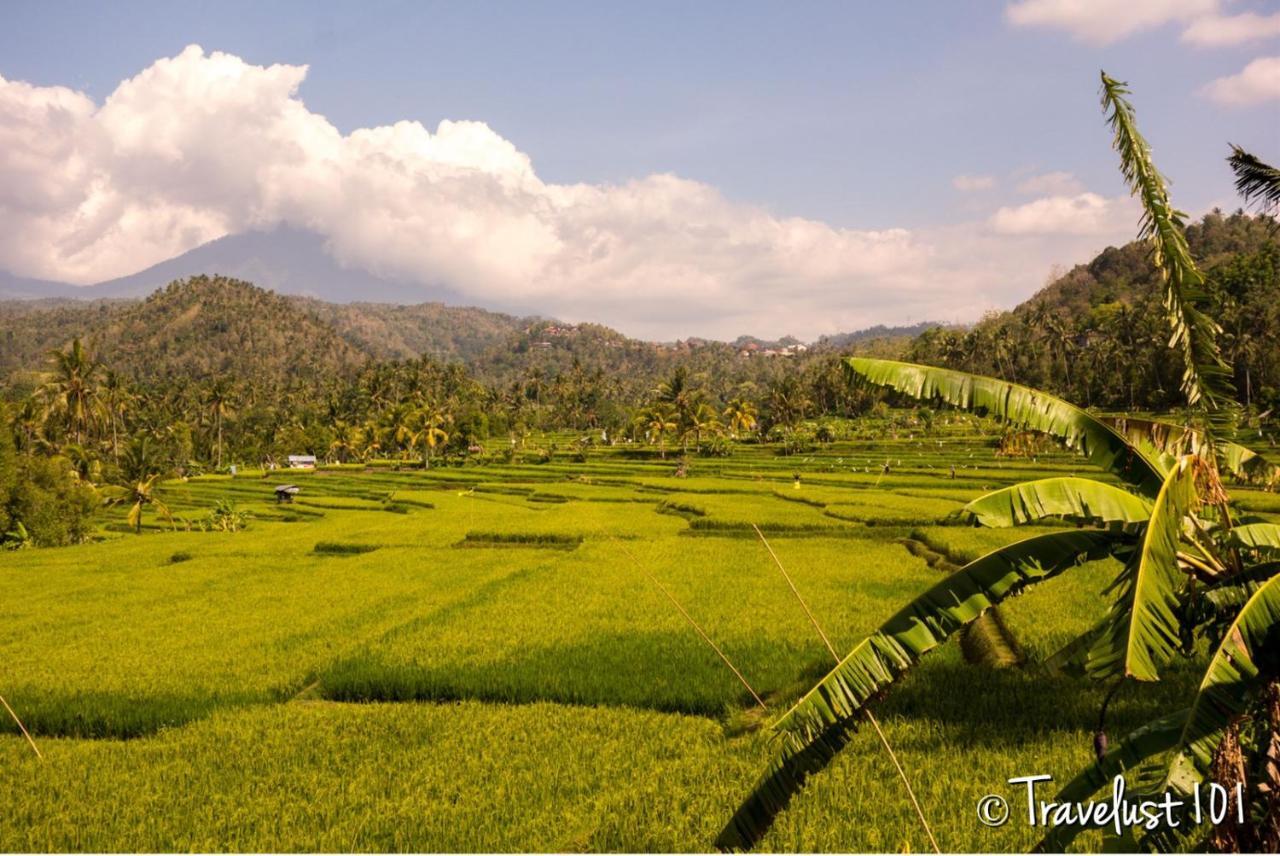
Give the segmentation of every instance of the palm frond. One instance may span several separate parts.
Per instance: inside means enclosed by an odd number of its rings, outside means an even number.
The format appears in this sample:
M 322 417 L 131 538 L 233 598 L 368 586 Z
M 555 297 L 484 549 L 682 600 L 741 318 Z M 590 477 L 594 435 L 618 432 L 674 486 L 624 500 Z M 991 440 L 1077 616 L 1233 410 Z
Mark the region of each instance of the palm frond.
M 986 494 L 968 503 L 960 512 L 962 517 L 985 527 L 1000 528 L 1021 525 L 1053 518 L 1086 524 L 1106 523 L 1132 526 L 1146 522 L 1150 516 L 1152 507 L 1149 501 L 1119 488 L 1101 482 L 1075 477 L 1056 477 L 1021 483 Z
M 1170 346 L 1180 353 L 1183 364 L 1182 390 L 1189 405 L 1219 412 L 1234 410 L 1234 391 L 1231 386 L 1230 369 L 1222 355 L 1217 340 L 1221 327 L 1200 309 L 1205 303 L 1204 278 L 1191 254 L 1185 235 L 1185 214 L 1174 208 L 1169 197 L 1166 180 L 1154 166 L 1149 144 L 1137 129 L 1135 112 L 1127 97 L 1129 91 L 1126 84 L 1110 77 L 1102 72 L 1102 105 L 1113 133 L 1113 145 L 1120 157 L 1120 169 L 1133 194 L 1139 198 L 1143 211 L 1140 223 L 1140 237 L 1151 245 L 1152 260 L 1164 284 L 1163 301 L 1171 331 Z
M 1164 472 L 1159 462 L 1150 458 L 1113 428 L 1091 414 L 1061 399 L 1034 389 L 994 378 L 946 369 L 888 360 L 853 357 L 845 361 L 846 369 L 854 376 L 921 401 L 939 401 L 957 408 L 988 415 L 1024 429 L 1049 434 L 1088 457 L 1091 462 L 1136 486 L 1146 495 L 1155 496 L 1164 480 Z
M 1280 170 L 1264 162 L 1240 147 L 1232 144 L 1232 153 L 1227 160 L 1236 178 L 1235 185 L 1237 191 L 1247 203 L 1257 203 L 1261 208 L 1275 212 L 1280 211 Z
M 754 845 L 809 777 L 821 771 L 850 739 L 864 706 L 958 630 L 974 621 L 991 607 L 1033 585 L 1087 561 L 1108 556 L 1116 542 L 1116 535 L 1102 531 L 1076 530 L 1034 536 L 983 556 L 940 581 L 884 623 L 875 633 L 861 642 L 841 663 L 772 725 L 777 741 L 777 753 L 765 773 L 717 839 L 716 846 L 722 849 L 748 849 Z
M 1187 454 L 1202 454 L 1208 450 L 1204 433 L 1195 427 L 1162 420 L 1122 416 L 1118 417 L 1103 417 L 1103 421 L 1110 425 L 1135 445 L 1148 447 L 1148 455 L 1160 455 L 1175 458 Z M 1220 469 L 1244 481 L 1268 485 L 1280 482 L 1280 468 L 1259 453 L 1238 443 L 1217 439 L 1214 444 Z
M 1181 458 L 1167 479 L 1155 501 L 1151 517 L 1145 528 L 1140 545 L 1110 589 L 1117 594 L 1108 616 L 1108 628 L 1097 640 L 1088 657 L 1087 667 L 1090 675 L 1098 679 L 1125 676 L 1144 681 L 1158 680 L 1158 666 L 1174 653 L 1179 643 L 1178 592 L 1186 577 L 1178 563 L 1178 546 L 1185 518 L 1199 503 L 1196 487 L 1197 459 L 1191 455 Z

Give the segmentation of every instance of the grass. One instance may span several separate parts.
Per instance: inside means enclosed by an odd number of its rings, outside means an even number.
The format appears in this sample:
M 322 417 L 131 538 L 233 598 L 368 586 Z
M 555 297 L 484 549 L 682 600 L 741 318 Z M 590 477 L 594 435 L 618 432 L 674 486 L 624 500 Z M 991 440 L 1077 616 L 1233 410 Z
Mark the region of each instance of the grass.
M 994 459 L 985 440 L 957 429 L 935 436 L 839 444 L 797 457 L 750 445 L 723 459 L 690 458 L 687 477 L 677 476 L 677 462 L 598 448 L 581 464 L 560 453 L 547 462 L 413 469 L 346 467 L 312 472 L 203 477 L 163 486 L 164 498 L 180 521 L 198 519 L 222 498 L 255 515 L 240 533 L 176 531 L 147 519 L 144 536 L 116 534 L 122 510 L 105 511 L 98 543 L 9 554 L 1 567 L 0 690 L 24 718 L 49 760 L 40 765 L 10 722 L 0 722 L 1 850 L 704 850 L 761 768 L 768 752 L 750 696 L 653 583 L 666 588 L 737 665 L 776 713 L 827 669 L 831 659 L 750 526 L 760 525 L 839 651 L 848 649 L 944 570 L 1039 530 L 987 531 L 955 525 L 951 513 L 980 492 L 1019 480 L 1082 471 L 1080 459 L 1057 453 L 1032 461 Z M 1063 779 L 1088 762 L 1101 691 L 1084 681 L 1041 674 L 1034 668 L 994 670 L 966 665 L 956 645 L 947 645 L 877 707 L 944 849 L 1022 850 L 1034 842 L 1026 828 L 987 829 L 974 816 L 975 801 L 1013 776 L 1045 771 Z M 763 846 L 775 850 L 920 850 L 928 845 L 875 736 L 862 735 L 782 816 Z M 1104 563 L 1075 570 L 1000 608 L 1005 622 L 1032 661 L 1051 652 L 1104 613 L 1100 592 L 1116 569 Z M 1120 694 L 1112 708 L 1114 735 L 1152 715 L 1194 672 L 1183 667 L 1149 693 Z M 301 486 L 297 503 L 276 505 L 274 485 Z M 1275 510 L 1270 494 L 1247 497 L 1260 514 Z

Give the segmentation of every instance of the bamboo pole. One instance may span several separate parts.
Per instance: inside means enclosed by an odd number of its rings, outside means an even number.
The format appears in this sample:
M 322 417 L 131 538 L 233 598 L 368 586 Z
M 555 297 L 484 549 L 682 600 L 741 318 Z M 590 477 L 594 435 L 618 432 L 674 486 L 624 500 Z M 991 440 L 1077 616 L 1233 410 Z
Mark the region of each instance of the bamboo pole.
M 895 767 L 935 853 L 941 852 L 930 826 L 917 799 L 906 773 L 881 727 L 869 708 L 864 707 L 862 711 L 870 722 Z M 753 523 L 752 527 L 776 564 L 797 600 L 831 654 L 838 667 L 841 661 L 833 646 L 787 572 L 758 526 Z
M 39 759 L 43 760 L 42 754 L 25 726 L 19 718 L 16 713 L 4 698 L 0 695 L 0 702 L 8 712 L 20 729 L 23 735 Z
M 757 525 L 752 523 L 753 529 L 767 550 L 789 586 L 792 592 L 832 656 L 838 666 L 840 658 L 832 644 L 796 587 L 790 576 L 763 534 Z
M 612 540 L 632 562 L 662 593 L 676 608 L 697 633 L 712 649 L 748 691 L 761 709 L 768 711 L 768 706 L 750 684 L 739 670 L 688 612 L 647 567 L 638 561 L 616 536 L 606 532 L 606 536 Z

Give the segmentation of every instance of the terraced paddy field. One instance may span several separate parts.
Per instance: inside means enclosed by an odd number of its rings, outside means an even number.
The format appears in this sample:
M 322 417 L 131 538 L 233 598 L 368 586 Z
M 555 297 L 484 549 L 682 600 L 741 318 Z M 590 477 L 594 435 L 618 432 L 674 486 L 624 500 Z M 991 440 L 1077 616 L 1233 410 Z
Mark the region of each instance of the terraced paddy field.
M 384 465 L 205 477 L 166 484 L 163 495 L 180 524 L 199 519 L 223 499 L 254 515 L 243 532 L 175 531 L 149 513 L 143 535 L 122 531 L 123 510 L 104 517 L 100 541 L 76 547 L 5 554 L 0 561 L 0 690 L 21 715 L 45 756 L 39 761 L 9 720 L 0 722 L 0 850 L 706 850 L 770 757 L 761 725 L 826 672 L 831 658 L 751 527 L 760 527 L 838 649 L 845 651 L 949 568 L 1031 532 L 968 529 L 950 517 L 966 500 L 1016 480 L 1089 471 L 1081 459 L 1060 452 L 1025 461 L 996 458 L 989 438 L 960 428 L 935 435 L 835 444 L 798 456 L 746 444 L 726 458 L 690 458 L 682 476 L 675 455 L 621 446 L 568 455 L 417 469 Z M 1099 618 L 1113 564 L 1080 567 L 1001 607 L 1003 633 L 1025 662 L 1005 669 L 970 663 L 954 641 L 929 657 L 876 708 L 944 850 L 1026 850 L 1037 837 L 1021 823 L 993 829 L 978 823 L 975 803 L 1013 776 L 1046 773 L 1064 781 L 1089 762 L 1101 690 L 1083 680 L 1046 673 L 1035 663 Z M 930 846 L 875 734 L 863 733 L 783 814 L 762 845 L 769 850 L 925 850 Z M 1143 693 L 1121 694 L 1112 705 L 1108 729 L 1118 735 L 1154 716 L 1197 678 L 1186 665 Z M 741 670 L 769 707 L 766 714 L 663 594 L 665 588 Z M 1259 514 L 1280 513 L 1275 495 L 1241 491 L 1242 502 Z M 295 503 L 276 505 L 272 489 L 288 481 L 302 488 Z

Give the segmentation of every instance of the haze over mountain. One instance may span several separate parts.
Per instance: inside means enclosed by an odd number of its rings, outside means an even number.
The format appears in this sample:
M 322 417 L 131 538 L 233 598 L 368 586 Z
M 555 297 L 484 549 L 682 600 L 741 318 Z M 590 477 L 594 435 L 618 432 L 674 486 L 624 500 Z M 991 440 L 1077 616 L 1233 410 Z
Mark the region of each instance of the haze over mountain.
M 446 357 L 468 357 L 493 344 L 493 332 L 509 333 L 518 320 L 527 324 L 541 315 L 535 308 L 503 305 L 501 301 L 470 311 L 465 322 L 451 332 L 446 317 L 455 321 L 467 310 L 465 297 L 445 286 L 426 287 L 421 284 L 382 277 L 359 268 L 342 266 L 329 251 L 323 235 L 282 226 L 268 231 L 252 231 L 217 239 L 136 273 L 86 286 L 18 277 L 0 270 L 0 299 L 26 301 L 51 299 L 88 301 L 144 298 L 172 282 L 196 276 L 217 276 L 244 281 L 285 296 L 311 299 L 307 309 L 354 336 L 353 342 L 364 351 L 381 358 L 406 358 L 428 353 Z M 878 325 L 870 330 L 835 335 L 836 343 L 913 332 L 931 325 L 927 322 L 902 328 Z M 753 342 L 762 347 L 780 347 L 801 342 L 792 336 L 770 341 L 744 333 L 736 343 Z M 451 341 L 441 345 L 441 335 Z
M 251 231 L 220 238 L 132 274 L 86 286 L 22 278 L 0 271 L 0 298 L 25 299 L 48 297 L 71 297 L 85 299 L 145 296 L 175 280 L 197 275 L 221 275 L 250 282 L 281 294 L 305 296 L 336 303 L 359 301 L 391 303 L 462 302 L 459 294 L 445 287 L 431 287 L 377 276 L 363 269 L 339 265 L 325 246 L 325 239 L 317 233 L 285 227 L 264 231 Z

